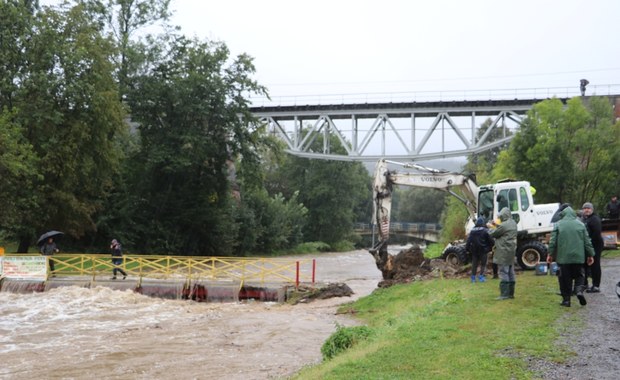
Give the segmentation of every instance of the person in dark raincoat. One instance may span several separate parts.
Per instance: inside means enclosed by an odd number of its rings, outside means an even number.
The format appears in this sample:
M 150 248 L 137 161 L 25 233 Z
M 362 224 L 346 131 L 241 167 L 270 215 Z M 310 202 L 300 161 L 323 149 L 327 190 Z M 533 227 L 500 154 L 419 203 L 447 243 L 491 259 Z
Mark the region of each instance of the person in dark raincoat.
M 122 251 L 122 247 L 120 243 L 117 239 L 113 239 L 110 246 L 112 258 L 112 262 L 114 266 L 113 272 L 113 276 L 111 279 L 115 280 L 118 272 L 119 272 L 123 275 L 123 279 L 126 279 L 127 273 L 119 267 L 123 262 L 122 255 L 123 257 Z
M 480 265 L 480 270 L 478 279 L 481 283 L 486 281 L 485 275 L 488 253 L 493 249 L 494 242 L 490 235 L 484 219 L 483 217 L 479 217 L 476 222 L 475 226 L 471 231 L 468 237 L 466 245 L 466 250 L 472 255 L 472 263 L 471 282 L 476 283 L 476 276 L 478 265 Z
M 554 226 L 549 244 L 549 253 L 547 257 L 547 262 L 550 263 L 556 261 L 559 267 L 559 274 L 560 290 L 562 298 L 561 306 L 570 307 L 571 303 L 570 298 L 574 287 L 576 290 L 576 295 L 581 305 L 587 304 L 584 294 L 585 282 L 585 271 L 584 264 L 587 256 L 587 264 L 591 266 L 593 262 L 594 250 L 585 225 L 577 219 L 575 211 L 570 207 L 568 207 L 561 212 L 561 219 Z
M 55 253 L 59 252 L 59 249 L 58 249 L 53 237 L 49 237 L 43 245 L 41 245 L 40 252 L 42 255 L 47 256 L 51 256 Z M 55 269 L 53 259 L 52 261 L 50 257 L 48 260 L 50 271 L 52 274 L 52 276 L 55 276 L 54 271 Z
M 587 202 L 582 205 L 582 215 L 581 220 L 585 225 L 595 253 L 594 258 L 594 262 L 590 265 L 585 267 L 586 272 L 585 283 L 584 283 L 587 293 L 599 293 L 602 274 L 601 267 L 601 257 L 604 246 L 604 241 L 602 237 L 602 223 L 600 218 L 594 211 L 593 203 Z M 588 277 L 592 277 L 592 287 L 588 288 Z
M 620 219 L 620 202 L 618 202 L 618 197 L 617 195 L 613 195 L 609 203 L 607 203 L 606 207 L 607 217 L 610 219 Z
M 503 300 L 514 297 L 516 282 L 516 278 L 514 266 L 517 242 L 517 224 L 512 218 L 510 210 L 506 207 L 500 209 L 499 218 L 502 223 L 490 232 L 491 237 L 495 239 L 495 250 L 493 258 L 493 262 L 498 264 L 500 283 L 500 296 L 496 299 Z
M 589 83 L 590 82 L 586 79 L 581 79 L 580 82 L 580 88 L 581 96 L 585 96 L 586 88 L 586 87 Z

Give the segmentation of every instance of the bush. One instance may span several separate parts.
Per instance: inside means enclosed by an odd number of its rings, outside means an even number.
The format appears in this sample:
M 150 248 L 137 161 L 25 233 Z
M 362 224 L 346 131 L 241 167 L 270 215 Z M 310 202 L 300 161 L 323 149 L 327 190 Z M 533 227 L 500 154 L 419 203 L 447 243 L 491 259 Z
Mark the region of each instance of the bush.
M 293 253 L 297 254 L 310 253 L 323 252 L 327 252 L 330 250 L 330 246 L 323 242 L 305 242 L 307 243 L 302 243 L 298 245 L 293 249 Z
M 336 242 L 331 245 L 331 250 L 337 252 L 345 252 L 355 250 L 355 244 L 347 240 L 341 240 Z
M 371 330 L 365 326 L 345 327 L 338 325 L 336 330 L 326 341 L 321 348 L 321 352 L 324 360 L 328 360 L 351 347 L 357 343 L 368 338 L 371 334 Z

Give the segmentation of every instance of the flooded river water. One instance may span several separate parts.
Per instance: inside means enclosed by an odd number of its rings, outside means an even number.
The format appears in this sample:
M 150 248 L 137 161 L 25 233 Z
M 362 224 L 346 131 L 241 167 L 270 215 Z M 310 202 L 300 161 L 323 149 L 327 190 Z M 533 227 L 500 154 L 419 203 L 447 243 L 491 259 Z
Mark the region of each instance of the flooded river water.
M 317 282 L 345 282 L 356 292 L 351 298 L 335 298 L 292 306 L 283 304 L 253 302 L 233 303 L 199 303 L 190 301 L 150 298 L 128 290 L 120 291 L 102 287 L 90 289 L 71 286 L 55 288 L 43 293 L 17 294 L 0 291 L 0 379 L 221 379 L 265 379 L 287 377 L 304 366 L 321 361 L 320 347 L 338 325 L 350 325 L 356 323 L 352 319 L 335 314 L 338 305 L 374 291 L 381 276 L 371 255 L 365 250 L 343 253 L 329 253 L 317 255 Z

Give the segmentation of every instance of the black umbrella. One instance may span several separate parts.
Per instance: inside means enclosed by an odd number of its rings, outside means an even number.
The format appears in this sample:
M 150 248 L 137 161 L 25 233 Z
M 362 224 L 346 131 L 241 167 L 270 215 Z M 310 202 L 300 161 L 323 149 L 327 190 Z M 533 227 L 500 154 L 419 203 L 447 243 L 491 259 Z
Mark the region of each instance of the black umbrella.
M 45 233 L 40 236 L 37 242 L 37 245 L 41 245 L 44 242 L 49 238 L 54 238 L 60 235 L 62 235 L 65 233 L 58 231 L 53 230 Z

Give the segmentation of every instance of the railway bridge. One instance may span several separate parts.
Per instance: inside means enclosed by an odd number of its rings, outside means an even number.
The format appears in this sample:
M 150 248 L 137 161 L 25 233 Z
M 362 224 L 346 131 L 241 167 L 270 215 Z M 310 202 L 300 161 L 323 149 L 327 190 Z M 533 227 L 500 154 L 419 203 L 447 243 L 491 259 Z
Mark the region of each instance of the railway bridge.
M 381 158 L 404 161 L 419 161 L 467 156 L 509 143 L 523 121 L 526 114 L 536 103 L 549 98 L 556 97 L 565 103 L 570 97 L 579 96 L 578 89 L 557 88 L 486 92 L 462 97 L 452 94 L 451 99 L 438 93 L 438 100 L 427 97 L 422 100 L 399 97 L 398 101 L 353 103 L 265 105 L 251 107 L 251 111 L 258 121 L 267 125 L 269 132 L 285 140 L 288 153 L 302 157 L 334 160 L 375 162 Z M 620 85 L 606 85 L 597 87 L 589 86 L 592 96 L 606 96 L 615 108 L 616 117 L 620 118 Z M 331 146 L 330 136 L 336 136 L 342 149 Z M 490 138 L 491 134 L 498 129 L 501 138 Z M 483 134 L 478 133 L 484 123 L 486 129 Z M 582 96 L 583 101 L 588 102 L 590 96 Z M 322 141 L 321 147 L 317 149 L 316 141 Z

